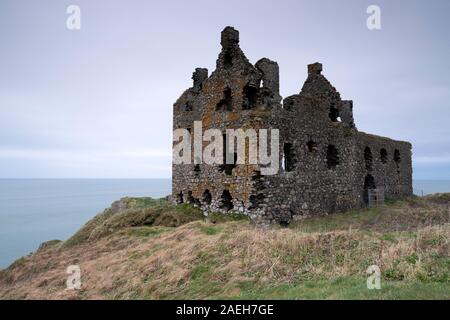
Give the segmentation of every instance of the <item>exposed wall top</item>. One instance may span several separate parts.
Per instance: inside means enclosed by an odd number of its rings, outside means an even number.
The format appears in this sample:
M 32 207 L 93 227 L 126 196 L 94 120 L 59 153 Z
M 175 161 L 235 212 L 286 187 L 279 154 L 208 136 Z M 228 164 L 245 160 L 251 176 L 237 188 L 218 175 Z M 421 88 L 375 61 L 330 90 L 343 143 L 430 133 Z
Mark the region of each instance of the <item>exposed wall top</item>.
M 230 26 L 228 26 L 222 31 L 221 36 L 221 43 L 222 47 L 226 50 L 231 49 L 238 46 L 239 42 L 239 31 Z
M 208 69 L 204 68 L 196 68 L 195 71 L 192 76 L 193 84 L 194 89 L 201 89 L 202 84 L 208 77 Z

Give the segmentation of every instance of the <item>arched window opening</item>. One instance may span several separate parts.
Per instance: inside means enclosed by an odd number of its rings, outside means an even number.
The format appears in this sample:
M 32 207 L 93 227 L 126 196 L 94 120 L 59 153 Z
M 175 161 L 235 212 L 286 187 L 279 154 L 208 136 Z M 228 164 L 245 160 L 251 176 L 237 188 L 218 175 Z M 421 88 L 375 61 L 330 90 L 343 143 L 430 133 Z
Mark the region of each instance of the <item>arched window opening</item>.
M 208 205 L 210 205 L 212 200 L 212 197 L 210 191 L 207 189 L 206 189 L 203 194 L 202 198 L 203 202 L 204 203 Z
M 372 168 L 373 162 L 373 158 L 371 150 L 369 147 L 366 147 L 364 150 L 364 157 L 366 170 L 371 171 L 372 171 L 373 167 Z
M 380 151 L 380 158 L 382 163 L 387 163 L 388 158 L 388 154 L 386 149 L 384 148 L 383 147 Z
M 187 197 L 186 200 L 187 203 L 190 204 L 194 203 L 194 197 L 192 195 L 192 191 L 188 191 Z
M 401 162 L 400 153 L 398 149 L 395 149 L 394 154 L 394 160 L 396 163 L 400 163 Z
M 377 189 L 376 188 L 376 186 L 374 178 L 372 175 L 368 174 L 369 175 L 366 175 L 364 182 L 364 202 L 367 204 L 369 204 L 369 190 Z
M 224 190 L 221 196 L 221 202 L 220 209 L 222 209 L 226 211 L 233 209 L 234 205 L 233 207 L 232 198 L 230 193 L 228 190 Z
M 257 100 L 258 88 L 249 84 L 248 84 L 244 86 L 243 93 L 244 100 L 243 102 L 242 109 L 245 110 L 251 109 L 255 107 L 257 103 Z
M 227 154 L 231 151 L 229 150 L 228 149 L 228 145 L 227 136 L 225 133 L 223 136 L 223 164 L 219 166 L 219 171 L 223 172 L 227 175 L 232 175 L 232 171 L 236 166 L 237 160 L 237 156 L 238 158 L 237 152 L 233 152 L 233 159 L 232 163 L 228 163 L 227 160 Z
M 332 104 L 330 105 L 329 114 L 329 118 L 330 118 L 332 122 L 339 122 L 339 111 L 334 104 Z
M 307 147 L 309 152 L 316 152 L 317 150 L 317 144 L 313 141 L 311 140 L 307 142 Z
M 223 97 L 219 102 L 216 107 L 216 111 L 232 111 L 232 93 L 230 88 L 226 88 L 223 92 Z
M 337 148 L 333 145 L 329 145 L 327 148 L 327 165 L 328 169 L 334 169 L 340 163 L 339 154 Z
M 284 143 L 283 151 L 284 153 L 284 163 L 283 167 L 286 172 L 289 172 L 294 170 L 295 166 L 295 158 L 294 154 L 293 147 L 292 143 Z
M 395 149 L 394 154 L 394 161 L 396 165 L 397 171 L 397 173 L 400 173 L 400 161 L 401 163 L 400 151 L 397 149 Z
M 176 203 L 178 204 L 182 204 L 184 203 L 183 194 L 182 192 L 181 192 L 177 194 L 176 197 Z

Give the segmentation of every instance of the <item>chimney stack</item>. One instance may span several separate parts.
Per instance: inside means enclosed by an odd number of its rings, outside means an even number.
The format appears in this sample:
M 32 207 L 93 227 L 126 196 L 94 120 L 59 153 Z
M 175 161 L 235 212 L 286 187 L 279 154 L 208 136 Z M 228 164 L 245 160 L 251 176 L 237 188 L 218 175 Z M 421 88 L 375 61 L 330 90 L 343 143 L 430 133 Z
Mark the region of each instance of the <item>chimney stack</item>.
M 239 31 L 235 30 L 232 26 L 228 26 L 222 31 L 221 36 L 221 44 L 224 50 L 228 50 L 238 46 L 239 42 Z
M 320 75 L 322 71 L 322 64 L 317 62 L 316 63 L 310 64 L 308 66 L 308 75 Z

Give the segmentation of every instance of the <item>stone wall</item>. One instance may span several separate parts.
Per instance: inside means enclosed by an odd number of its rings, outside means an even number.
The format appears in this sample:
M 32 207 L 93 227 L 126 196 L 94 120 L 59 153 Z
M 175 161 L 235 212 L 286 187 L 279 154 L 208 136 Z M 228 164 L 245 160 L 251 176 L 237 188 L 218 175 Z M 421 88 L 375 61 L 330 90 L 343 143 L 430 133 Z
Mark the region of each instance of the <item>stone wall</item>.
M 210 165 L 199 163 L 173 165 L 172 200 L 178 203 L 193 203 L 207 212 L 236 212 L 249 215 L 253 220 L 260 222 L 276 222 L 287 224 L 292 220 L 318 214 L 328 214 L 366 206 L 365 199 L 368 188 L 383 187 L 388 198 L 397 198 L 412 195 L 411 144 L 359 132 L 356 128 L 353 116 L 353 101 L 342 101 L 339 93 L 322 74 L 322 64 L 315 63 L 308 66 L 308 76 L 300 93 L 282 99 L 279 93 L 279 69 L 277 63 L 264 57 L 253 66 L 239 47 L 239 31 L 227 26 L 222 33 L 221 43 L 222 49 L 217 60 L 216 69 L 209 77 L 207 69 L 197 68 L 193 75 L 193 86 L 185 91 L 174 105 L 174 119 L 173 128 L 189 128 L 193 136 L 193 121 L 202 121 L 203 129 L 220 129 L 224 134 L 226 129 L 280 129 L 280 137 L 280 173 L 273 175 L 261 175 L 259 166 L 254 164 Z

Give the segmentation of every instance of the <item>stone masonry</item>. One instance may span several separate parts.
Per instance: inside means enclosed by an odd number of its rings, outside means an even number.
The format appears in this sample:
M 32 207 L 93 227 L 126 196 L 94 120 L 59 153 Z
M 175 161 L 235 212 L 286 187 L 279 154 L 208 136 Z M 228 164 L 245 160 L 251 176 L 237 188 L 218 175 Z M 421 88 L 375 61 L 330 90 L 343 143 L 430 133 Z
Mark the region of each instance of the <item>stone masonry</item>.
M 173 129 L 186 128 L 193 134 L 193 121 L 202 121 L 204 130 L 211 128 L 220 129 L 224 134 L 226 129 L 280 129 L 280 171 L 274 175 L 261 175 L 259 166 L 253 164 L 221 165 L 195 164 L 173 164 L 172 193 L 171 200 L 177 203 L 191 203 L 201 208 L 204 212 L 239 213 L 249 215 L 255 222 L 288 224 L 292 220 L 314 215 L 328 214 L 360 208 L 367 205 L 368 189 L 383 188 L 386 198 L 400 198 L 412 195 L 412 164 L 410 143 L 364 133 L 357 130 L 354 122 L 352 101 L 342 100 L 339 93 L 322 74 L 322 65 L 318 63 L 308 65 L 308 76 L 300 93 L 282 99 L 279 93 L 279 68 L 276 62 L 263 58 L 252 65 L 239 47 L 239 32 L 232 27 L 227 27 L 222 31 L 221 40 L 222 49 L 217 60 L 215 72 L 208 76 L 208 69 L 197 68 L 193 74 L 193 86 L 185 91 L 173 106 Z

